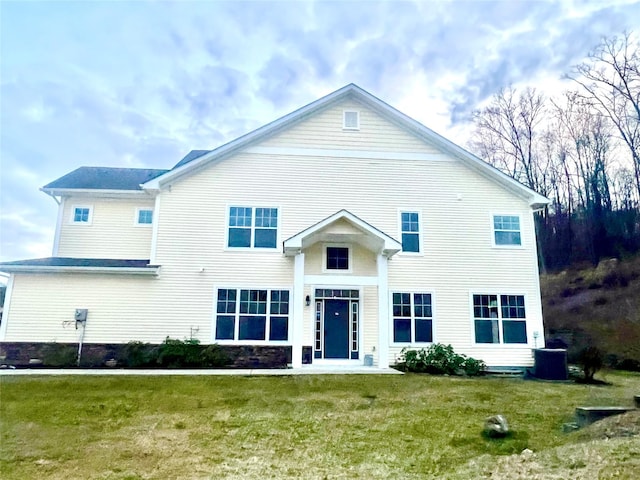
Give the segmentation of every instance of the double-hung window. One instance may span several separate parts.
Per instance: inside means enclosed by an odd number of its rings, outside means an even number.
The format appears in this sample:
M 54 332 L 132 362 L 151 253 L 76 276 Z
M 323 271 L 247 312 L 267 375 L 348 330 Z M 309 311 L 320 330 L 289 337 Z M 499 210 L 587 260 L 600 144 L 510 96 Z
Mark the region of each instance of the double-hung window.
M 520 222 L 520 217 L 516 215 L 493 215 L 494 244 L 497 246 L 522 246 Z
M 228 232 L 228 237 L 227 246 L 231 248 L 276 248 L 277 244 L 278 210 L 274 208 L 231 206 L 229 209 Z
M 402 247 L 402 252 L 420 252 L 420 216 L 418 211 L 401 211 L 400 216 Z
M 249 289 L 237 289 L 219 288 L 217 295 L 217 308 L 215 334 L 215 340 L 288 341 L 289 290 Z
M 476 343 L 489 343 L 522 344 L 527 343 L 526 320 L 525 304 L 523 295 L 507 295 L 473 294 L 473 311 Z
M 400 293 L 396 292 L 392 294 L 393 332 L 393 339 L 394 343 L 429 343 L 433 341 L 433 314 L 432 295 L 427 293 Z

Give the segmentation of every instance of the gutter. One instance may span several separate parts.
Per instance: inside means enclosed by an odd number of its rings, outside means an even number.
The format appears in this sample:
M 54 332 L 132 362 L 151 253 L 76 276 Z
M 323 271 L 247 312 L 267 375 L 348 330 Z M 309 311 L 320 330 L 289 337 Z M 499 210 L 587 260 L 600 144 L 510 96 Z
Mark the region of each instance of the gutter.
M 159 276 L 161 266 L 143 267 L 93 267 L 71 266 L 38 266 L 16 265 L 10 265 L 4 266 L 0 265 L 0 270 L 4 272 L 13 273 L 76 273 L 97 274 L 148 275 Z

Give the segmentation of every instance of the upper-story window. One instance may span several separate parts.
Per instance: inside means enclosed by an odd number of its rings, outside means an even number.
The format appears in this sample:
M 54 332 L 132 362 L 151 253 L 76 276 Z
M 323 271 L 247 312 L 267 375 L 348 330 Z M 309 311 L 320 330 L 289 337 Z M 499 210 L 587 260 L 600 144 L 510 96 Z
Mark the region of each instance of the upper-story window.
M 139 225 L 151 225 L 153 222 L 153 209 L 145 209 L 139 208 L 141 209 L 137 209 L 136 222 Z
M 359 111 L 349 110 L 345 110 L 343 113 L 343 129 L 348 130 L 359 130 L 360 126 L 359 119 L 360 119 L 359 115 Z
M 278 212 L 277 208 L 249 207 L 232 206 L 229 208 L 228 237 L 227 246 L 231 248 L 276 248 L 277 242 Z
M 348 247 L 332 246 L 326 246 L 326 270 L 350 270 L 350 263 L 349 259 L 350 253 Z
M 520 217 L 516 215 L 493 215 L 494 244 L 497 246 L 522 246 L 520 222 Z
M 402 211 L 400 215 L 402 246 L 402 252 L 420 252 L 420 216 L 418 211 Z
M 74 206 L 72 211 L 72 215 L 71 222 L 77 224 L 90 224 L 92 220 L 92 206 Z

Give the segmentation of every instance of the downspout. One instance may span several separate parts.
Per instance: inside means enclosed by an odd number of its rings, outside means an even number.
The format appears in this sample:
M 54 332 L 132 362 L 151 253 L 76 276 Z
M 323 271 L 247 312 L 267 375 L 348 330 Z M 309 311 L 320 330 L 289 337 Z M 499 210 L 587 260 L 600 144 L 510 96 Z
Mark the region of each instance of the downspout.
M 78 367 L 80 366 L 82 349 L 85 330 L 86 321 L 83 322 L 76 322 L 76 329 L 78 324 L 79 323 L 81 323 L 81 331 L 79 339 L 78 348 L 77 358 L 77 362 L 76 362 Z

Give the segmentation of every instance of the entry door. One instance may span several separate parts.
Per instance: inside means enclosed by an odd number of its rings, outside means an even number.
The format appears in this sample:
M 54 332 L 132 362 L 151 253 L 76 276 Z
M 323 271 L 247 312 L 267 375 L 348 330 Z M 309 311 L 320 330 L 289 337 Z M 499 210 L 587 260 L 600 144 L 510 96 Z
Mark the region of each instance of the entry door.
M 323 358 L 345 359 L 349 358 L 349 300 L 339 300 L 325 299 L 324 330 L 324 343 L 325 349 Z

